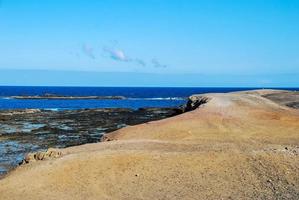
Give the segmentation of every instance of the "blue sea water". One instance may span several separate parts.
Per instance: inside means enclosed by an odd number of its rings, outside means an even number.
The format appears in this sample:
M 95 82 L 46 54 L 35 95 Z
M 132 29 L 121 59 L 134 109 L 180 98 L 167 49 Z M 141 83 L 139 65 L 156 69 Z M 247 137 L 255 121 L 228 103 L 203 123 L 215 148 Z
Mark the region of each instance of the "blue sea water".
M 159 87 L 154 88 L 146 87 L 46 87 L 0 86 L 0 109 L 55 109 L 59 110 L 76 109 L 101 108 L 130 108 L 137 109 L 143 107 L 173 107 L 181 105 L 185 103 L 187 97 L 193 94 L 240 91 L 244 90 L 256 89 L 258 88 L 205 88 L 201 87 L 195 88 L 163 88 Z M 123 96 L 128 99 L 122 100 L 46 100 L 22 100 L 9 98 L 10 96 L 27 95 L 43 95 L 47 93 L 67 96 Z M 297 90 L 299 88 L 286 88 L 284 89 Z

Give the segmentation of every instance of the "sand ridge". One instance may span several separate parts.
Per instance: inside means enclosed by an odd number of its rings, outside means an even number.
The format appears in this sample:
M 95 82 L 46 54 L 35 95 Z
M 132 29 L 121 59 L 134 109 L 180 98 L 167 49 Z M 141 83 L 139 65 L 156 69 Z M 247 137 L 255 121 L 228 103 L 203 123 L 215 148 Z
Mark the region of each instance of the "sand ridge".
M 0 181 L 0 199 L 106 199 L 299 199 L 299 111 L 279 104 L 261 96 L 278 92 L 273 90 L 255 91 L 220 94 L 205 94 L 209 101 L 196 110 L 166 119 L 124 128 L 109 134 L 105 137 L 107 142 L 78 146 L 59 150 L 63 156 L 59 158 L 31 163 L 18 168 Z

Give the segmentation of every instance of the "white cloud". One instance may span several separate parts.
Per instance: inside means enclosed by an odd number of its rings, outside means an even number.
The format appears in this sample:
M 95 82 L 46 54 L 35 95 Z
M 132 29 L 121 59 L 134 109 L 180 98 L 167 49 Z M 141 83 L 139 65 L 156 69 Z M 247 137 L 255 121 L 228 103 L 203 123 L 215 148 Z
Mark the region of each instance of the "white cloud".
M 129 62 L 137 64 L 141 66 L 146 66 L 146 62 L 141 59 L 137 58 L 131 58 L 127 56 L 123 50 L 117 48 L 105 47 L 104 46 L 103 51 L 112 59 L 118 61 L 125 62 Z
M 127 62 L 131 60 L 125 55 L 124 51 L 120 50 L 121 49 L 116 49 L 105 47 L 103 48 L 104 52 L 108 53 L 109 57 L 113 59 L 114 60 L 118 61 L 122 61 Z

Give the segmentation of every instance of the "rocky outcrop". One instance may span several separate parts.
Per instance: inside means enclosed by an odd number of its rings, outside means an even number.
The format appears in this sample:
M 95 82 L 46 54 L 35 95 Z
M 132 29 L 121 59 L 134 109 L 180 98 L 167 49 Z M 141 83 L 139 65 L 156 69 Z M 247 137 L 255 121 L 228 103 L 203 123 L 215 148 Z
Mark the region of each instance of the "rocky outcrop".
M 21 165 L 27 164 L 33 162 L 39 161 L 52 159 L 61 157 L 62 156 L 62 152 L 60 150 L 56 149 L 49 148 L 46 152 L 41 152 L 31 153 L 27 154 L 20 164 Z
M 184 107 L 182 108 L 183 112 L 186 112 L 194 110 L 204 104 L 208 102 L 209 100 L 209 98 L 205 96 L 194 95 L 189 97 L 187 102 L 186 105 L 182 106 Z

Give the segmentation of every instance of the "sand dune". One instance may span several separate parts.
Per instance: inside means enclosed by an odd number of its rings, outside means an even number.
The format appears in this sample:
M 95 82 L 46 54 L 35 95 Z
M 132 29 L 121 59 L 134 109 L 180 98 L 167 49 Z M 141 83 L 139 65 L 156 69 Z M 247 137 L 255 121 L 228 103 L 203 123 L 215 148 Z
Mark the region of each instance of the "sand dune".
M 220 94 L 205 94 L 209 101 L 193 111 L 175 117 L 124 128 L 109 134 L 105 138 L 106 142 L 91 144 L 68 148 L 60 150 L 63 156 L 43 161 L 31 162 L 18 168 L 0 181 L 0 199 L 64 199 L 68 200 L 83 199 L 225 199 L 299 199 L 299 110 L 288 107 L 262 96 L 279 92 L 270 90 Z M 292 95 L 284 91 L 283 96 Z

